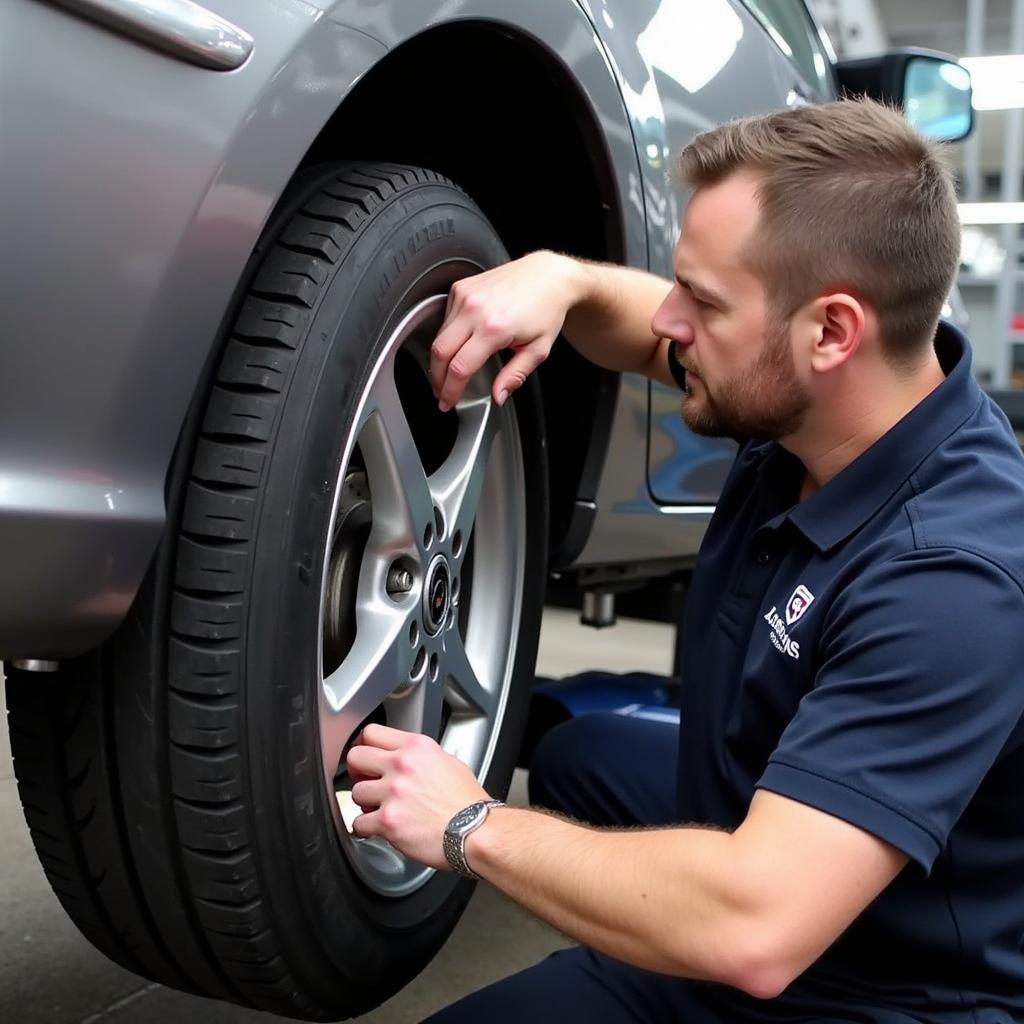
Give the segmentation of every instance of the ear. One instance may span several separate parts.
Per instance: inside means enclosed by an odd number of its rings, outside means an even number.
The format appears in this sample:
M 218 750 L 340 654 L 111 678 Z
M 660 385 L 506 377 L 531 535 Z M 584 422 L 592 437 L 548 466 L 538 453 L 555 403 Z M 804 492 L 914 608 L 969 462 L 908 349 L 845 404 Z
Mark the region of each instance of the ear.
M 858 349 L 864 337 L 867 316 L 865 308 L 857 298 L 847 293 L 837 292 L 819 298 L 810 303 L 807 311 L 812 329 L 813 346 L 811 353 L 811 367 L 816 372 L 827 372 L 840 366 L 850 359 Z

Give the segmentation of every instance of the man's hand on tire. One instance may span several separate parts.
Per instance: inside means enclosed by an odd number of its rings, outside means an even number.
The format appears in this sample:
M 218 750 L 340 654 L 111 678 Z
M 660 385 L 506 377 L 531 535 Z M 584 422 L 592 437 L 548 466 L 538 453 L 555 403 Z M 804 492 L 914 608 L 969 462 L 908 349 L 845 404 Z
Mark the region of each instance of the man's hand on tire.
M 348 754 L 347 768 L 353 782 L 352 797 L 364 812 L 353 823 L 353 833 L 357 838 L 382 837 L 407 857 L 434 868 L 450 871 L 442 846 L 444 830 L 455 813 L 472 803 L 490 798 L 470 769 L 427 736 L 373 724 L 367 726 Z
M 455 283 L 450 292 L 445 321 L 432 346 L 430 360 L 430 379 L 442 412 L 457 404 L 469 379 L 496 353 L 510 347 L 515 353 L 494 380 L 491 397 L 500 406 L 548 356 L 569 311 L 580 296 L 580 264 L 574 259 L 542 250 Z

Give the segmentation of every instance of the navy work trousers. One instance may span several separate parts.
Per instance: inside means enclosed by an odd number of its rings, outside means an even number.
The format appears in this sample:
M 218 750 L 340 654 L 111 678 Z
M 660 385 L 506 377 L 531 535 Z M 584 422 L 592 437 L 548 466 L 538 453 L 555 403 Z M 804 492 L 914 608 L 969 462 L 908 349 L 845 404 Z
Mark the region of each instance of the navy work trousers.
M 663 825 L 676 823 L 677 758 L 679 731 L 677 725 L 602 713 L 583 715 L 552 730 L 539 745 L 530 766 L 530 802 L 595 825 Z M 613 1024 L 649 1024 L 663 1021 L 684 1024 L 712 1024 L 716 1021 L 700 1001 L 698 984 L 632 967 L 588 949 L 579 947 L 557 952 L 535 966 L 478 991 L 430 1018 L 428 1024 L 549 1024 L 567 1024 L 574 1021 Z

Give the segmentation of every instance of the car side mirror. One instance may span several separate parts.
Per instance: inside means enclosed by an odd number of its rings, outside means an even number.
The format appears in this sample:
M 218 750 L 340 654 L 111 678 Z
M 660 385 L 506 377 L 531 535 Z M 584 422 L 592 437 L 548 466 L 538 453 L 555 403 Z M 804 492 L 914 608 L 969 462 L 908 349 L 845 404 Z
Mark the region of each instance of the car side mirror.
M 922 49 L 908 48 L 889 52 L 880 56 L 838 62 L 837 71 L 842 91 L 848 95 L 864 95 L 900 106 L 911 124 L 925 137 L 950 142 L 965 138 L 972 130 L 974 122 L 970 73 L 949 55 Z

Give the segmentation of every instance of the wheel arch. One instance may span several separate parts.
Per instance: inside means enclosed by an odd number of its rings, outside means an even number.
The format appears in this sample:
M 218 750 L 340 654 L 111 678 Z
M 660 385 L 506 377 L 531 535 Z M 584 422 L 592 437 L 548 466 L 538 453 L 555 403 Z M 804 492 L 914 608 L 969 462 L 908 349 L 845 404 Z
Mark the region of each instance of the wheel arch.
M 89 401 L 63 410 L 65 430 L 40 436 L 40 475 L 69 462 L 88 466 L 104 483 L 66 484 L 58 502 L 26 510 L 32 521 L 91 554 L 86 565 L 35 564 L 35 575 L 48 582 L 31 596 L 0 588 L 0 649 L 5 657 L 72 657 L 100 644 L 126 616 L 165 527 L 175 453 L 190 443 L 189 407 L 204 390 L 266 229 L 289 198 L 288 184 L 302 168 L 323 158 L 417 160 L 449 175 L 475 197 L 498 226 L 512 254 L 543 245 L 646 267 L 647 241 L 633 136 L 614 73 L 585 14 L 575 0 L 520 0 L 511 25 L 500 0 L 466 0 L 456 20 L 424 28 L 448 15 L 443 4 L 395 5 L 385 20 L 375 6 L 340 0 L 323 16 L 295 19 L 282 8 L 224 10 L 254 32 L 258 45 L 248 65 L 231 75 L 219 75 L 146 53 L 130 41 L 90 28 L 82 47 L 81 75 L 100 62 L 118 70 L 93 104 L 119 111 L 115 91 L 124 76 L 136 75 L 136 106 L 152 103 L 167 89 L 180 98 L 165 114 L 176 117 L 174 200 L 140 207 L 130 228 L 107 233 L 96 219 L 105 207 L 82 185 L 83 209 L 88 212 L 83 233 L 125 241 L 124 266 L 135 266 L 135 254 L 160 254 L 160 265 L 130 279 L 130 308 L 117 290 L 121 278 L 92 263 L 91 304 L 83 314 L 80 333 L 102 354 L 103 380 L 118 382 L 99 430 Z M 554 562 L 563 563 L 566 536 L 582 547 L 602 465 L 619 378 L 599 371 L 563 344 L 539 375 L 549 412 L 552 476 Z M 88 180 L 114 194 L 137 195 L 136 170 L 117 163 L 100 146 L 104 171 Z M 370 97 L 397 93 L 401 114 L 372 125 Z M 43 7 L 29 12 L 72 38 L 64 15 Z M 60 351 L 62 333 L 49 327 L 36 332 L 37 348 Z M 442 105 L 438 124 L 415 123 L 427 99 Z M 452 109 L 484 111 L 477 124 L 452 116 Z M 117 120 L 117 131 L 138 130 L 131 109 Z M 404 91 L 400 75 L 423 71 Z M 75 263 L 76 249 L 57 259 L 59 266 Z M 19 564 L 13 539 L 4 550 Z M 207 112 L 201 119 L 183 116 L 189 109 Z M 565 186 L 552 188 L 553 166 Z M 473 76 L 453 74 L 472 65 Z
M 571 69 L 539 39 L 501 22 L 474 18 L 423 31 L 389 52 L 357 83 L 306 153 L 302 166 L 352 156 L 424 166 L 450 177 L 477 202 L 496 228 L 513 258 L 540 247 L 601 261 L 636 262 L 638 256 L 628 221 L 637 213 L 628 207 L 607 138 L 607 111 L 596 110 Z M 593 514 L 593 503 L 605 457 L 619 386 L 619 375 L 595 366 L 562 342 L 539 372 L 549 450 L 551 507 L 551 562 L 566 565 L 583 547 Z M 395 104 L 398 83 L 415 85 L 415 103 Z

